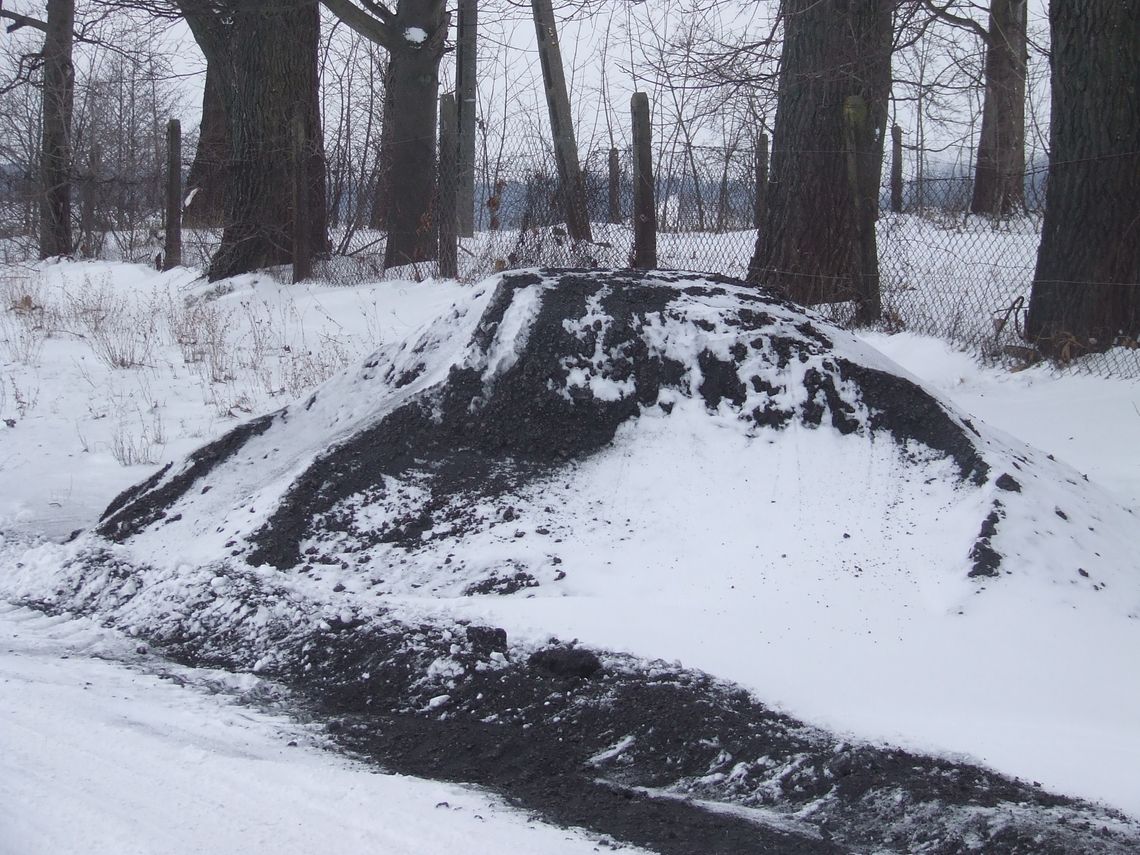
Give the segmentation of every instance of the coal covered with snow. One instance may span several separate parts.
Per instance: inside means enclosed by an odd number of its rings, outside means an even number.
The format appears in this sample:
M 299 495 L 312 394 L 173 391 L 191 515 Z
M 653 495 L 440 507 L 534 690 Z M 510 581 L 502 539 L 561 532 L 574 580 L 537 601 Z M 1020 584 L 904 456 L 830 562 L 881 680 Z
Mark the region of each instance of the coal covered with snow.
M 431 540 L 451 539 L 479 524 L 471 509 L 526 488 L 610 445 L 619 427 L 649 410 L 668 415 L 681 399 L 700 400 L 710 413 L 731 414 L 744 431 L 780 430 L 792 423 L 896 442 L 911 458 L 952 460 L 958 480 L 978 487 L 991 475 L 975 428 L 915 383 L 883 366 L 850 338 L 772 293 L 707 276 L 569 271 L 508 274 L 495 283 L 463 350 L 454 355 L 448 333 L 463 334 L 462 323 L 438 326 L 391 358 L 374 357 L 346 388 L 327 387 L 303 403 L 243 425 L 195 454 L 176 471 L 164 471 L 111 504 L 98 532 L 119 542 L 168 523 L 179 513 L 199 527 L 218 520 L 217 498 L 233 483 L 222 529 L 247 510 L 259 525 L 234 525 L 225 545 L 246 562 L 280 569 L 360 558 L 381 544 L 414 550 Z M 319 451 L 307 459 L 283 461 L 298 468 L 281 494 L 268 496 L 268 509 L 249 502 L 245 473 L 277 460 L 315 434 Z M 340 427 L 344 396 L 370 396 L 381 405 L 350 427 Z M 438 365 L 441 351 L 452 357 L 442 377 Z M 219 486 L 206 507 L 198 499 Z
M 715 277 L 676 273 L 537 270 L 489 279 L 445 315 L 294 405 L 245 424 L 116 499 L 94 533 L 78 539 L 49 575 L 30 565 L 19 577 L 28 602 L 90 614 L 152 640 L 181 660 L 258 671 L 292 685 L 319 715 L 335 718 L 337 739 L 400 770 L 485 783 L 554 818 L 670 852 L 703 852 L 722 833 L 729 851 L 1127 852 L 1140 840 L 1135 821 L 964 762 L 842 739 L 768 708 L 760 679 L 743 691 L 719 665 L 770 661 L 765 677 L 780 677 L 780 656 L 808 663 L 817 649 L 841 664 L 851 651 L 888 662 L 890 688 L 922 680 L 897 667 L 928 636 L 942 668 L 985 673 L 966 624 L 953 622 L 978 597 L 1008 608 L 1032 584 L 1069 596 L 1100 597 L 1098 615 L 1140 609 L 1131 540 L 1135 520 L 1070 469 L 959 414 L 857 338 L 772 293 Z M 840 710 L 853 690 L 820 658 L 819 697 Z M 679 638 L 702 661 L 667 664 Z M 919 603 L 939 616 L 926 625 L 903 612 Z

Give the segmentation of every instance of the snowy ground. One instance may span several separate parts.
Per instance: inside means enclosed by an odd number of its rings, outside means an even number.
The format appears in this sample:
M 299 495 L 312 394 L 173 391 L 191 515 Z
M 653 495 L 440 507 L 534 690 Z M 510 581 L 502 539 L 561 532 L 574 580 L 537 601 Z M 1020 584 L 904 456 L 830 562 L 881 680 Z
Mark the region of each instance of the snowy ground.
M 134 644 L 84 619 L 51 618 L 34 611 L 0 604 L 0 852 L 4 855 L 180 855 L 194 853 L 303 853 L 331 848 L 338 852 L 422 855 L 516 851 L 571 854 L 597 851 L 598 838 L 537 823 L 481 791 L 383 773 L 322 749 L 318 736 L 286 718 L 269 715 L 235 703 L 234 695 L 258 690 L 258 680 L 214 672 L 198 672 L 137 656 Z
M 555 634 L 684 663 L 742 683 L 764 699 L 810 721 L 861 737 L 963 755 L 1066 793 L 1102 800 L 1140 817 L 1140 687 L 1128 676 L 1140 650 L 1140 621 L 1126 616 L 1137 604 L 1102 595 L 1103 603 L 1023 584 L 1011 584 L 952 621 L 948 611 L 964 591 L 935 586 L 903 593 L 873 574 L 861 584 L 821 577 L 771 596 L 763 581 L 738 579 L 740 590 L 685 586 L 672 598 L 633 588 L 554 599 L 470 598 L 445 602 L 403 601 L 408 608 L 493 620 L 525 638 Z M 233 291 L 207 303 L 185 303 L 208 290 L 186 271 L 160 275 L 129 265 L 68 264 L 6 274 L 0 318 L 0 594 L 11 589 L 25 540 L 89 527 L 113 495 L 249 416 L 275 408 L 382 344 L 393 342 L 448 310 L 466 291 L 456 284 L 410 283 L 293 289 L 256 276 L 237 280 Z M 308 748 L 285 747 L 293 726 L 158 680 L 138 669 L 89 657 L 90 652 L 113 648 L 112 660 L 133 658 L 110 633 L 75 624 L 55 625 L 21 610 L 0 614 L 2 678 L 22 688 L 0 698 L 6 720 L 2 788 L 16 777 L 22 806 L 15 834 L 66 833 L 47 822 L 64 799 L 108 818 L 104 852 L 153 851 L 172 794 L 197 810 L 218 804 L 217 791 L 203 792 L 196 766 L 207 765 L 267 823 L 284 803 L 289 816 L 301 808 L 285 794 L 292 787 L 309 786 L 312 828 L 345 819 L 376 849 L 395 852 L 421 832 L 441 847 L 406 851 L 480 851 L 473 836 L 460 846 L 445 834 L 469 835 L 475 811 L 487 819 L 486 798 L 433 784 L 370 775 Z M 867 340 L 966 411 L 1080 470 L 1121 503 L 1140 513 L 1140 387 L 1137 382 L 988 369 L 932 338 L 870 335 Z M 169 789 L 159 795 L 153 781 L 127 790 L 138 806 L 125 817 L 119 795 L 100 803 L 93 783 L 125 757 L 153 756 Z M 616 463 L 626 477 L 595 499 L 605 511 L 649 499 L 636 518 L 648 521 L 678 500 L 639 480 L 637 456 L 623 451 Z M 678 477 L 734 484 L 735 440 L 701 445 L 676 450 Z M 503 812 L 488 828 L 487 851 L 511 844 L 529 851 L 573 851 L 589 842 L 527 827 Z M 205 833 L 180 826 L 203 850 L 259 850 L 257 821 L 233 828 L 212 817 Z M 386 838 L 391 823 L 364 815 L 369 800 L 385 801 L 414 829 L 407 838 Z M 857 472 L 828 499 L 836 512 L 862 501 Z M 0 852 L 70 852 L 75 840 L 54 839 L 42 850 L 0 837 Z M 831 606 L 808 621 L 791 619 L 809 601 Z M 517 834 L 553 834 L 536 847 Z M 280 789 L 263 790 L 267 763 Z M 30 726 L 46 738 L 11 737 Z M 132 331 L 143 335 L 133 351 L 124 347 Z M 16 816 L 0 807 L 3 833 Z M 1140 574 L 1135 565 L 1116 568 L 1124 576 Z M 732 492 L 718 499 L 731 515 Z M 463 811 L 435 809 L 443 799 Z M 85 731 L 114 738 L 77 739 Z M 909 544 L 916 555 L 934 545 Z M 749 611 L 729 606 L 753 599 Z M 48 712 L 74 709 L 73 719 Z

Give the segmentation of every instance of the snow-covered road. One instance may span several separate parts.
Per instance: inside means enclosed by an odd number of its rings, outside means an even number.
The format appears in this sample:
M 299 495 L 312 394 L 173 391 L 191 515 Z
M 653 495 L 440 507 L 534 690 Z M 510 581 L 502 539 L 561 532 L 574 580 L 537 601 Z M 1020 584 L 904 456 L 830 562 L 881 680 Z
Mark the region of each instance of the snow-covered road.
M 288 719 L 258 712 L 234 702 L 231 693 L 216 694 L 126 665 L 119 657 L 137 658 L 132 642 L 82 619 L 51 618 L 31 610 L 0 603 L 0 855 L 171 855 L 236 852 L 247 855 L 326 851 L 395 854 L 539 852 L 552 854 L 594 852 L 598 839 L 533 822 L 484 793 L 457 786 L 380 773 L 320 749 L 316 736 Z M 164 672 L 185 679 L 216 679 L 233 689 L 251 688 L 219 673 L 202 675 L 164 664 Z

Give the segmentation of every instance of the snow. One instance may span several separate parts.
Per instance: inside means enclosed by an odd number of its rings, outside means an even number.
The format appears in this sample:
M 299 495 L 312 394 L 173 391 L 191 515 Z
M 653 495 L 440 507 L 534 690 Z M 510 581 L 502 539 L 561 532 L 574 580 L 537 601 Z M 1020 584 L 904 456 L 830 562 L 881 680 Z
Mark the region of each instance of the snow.
M 1140 428 L 1140 382 L 1076 374 L 1057 375 L 1042 367 L 1016 373 L 981 369 L 969 355 L 948 344 L 928 337 L 902 333 L 895 335 L 867 334 L 868 341 L 979 418 L 1055 455 L 1110 490 L 1131 507 L 1140 510 L 1140 455 L 1135 450 L 1135 439 Z
M 167 855 L 213 852 L 282 853 L 322 851 L 332 845 L 339 852 L 432 855 L 524 851 L 573 854 L 596 851 L 596 838 L 534 822 L 487 794 L 471 788 L 387 774 L 324 751 L 316 734 L 283 717 L 259 712 L 234 700 L 239 689 L 256 690 L 258 682 L 215 672 L 199 673 L 161 663 L 162 677 L 149 672 L 127 640 L 84 619 L 51 618 L 34 611 L 0 604 L 0 845 L 1 855 L 123 855 L 161 852 Z
M 0 419 L 14 419 L 13 429 L 0 422 L 0 481 L 20 484 L 20 490 L 0 490 L 0 527 L 61 537 L 92 523 L 113 495 L 148 476 L 159 462 L 175 460 L 254 413 L 275 409 L 348 365 L 356 363 L 381 343 L 396 342 L 447 309 L 464 289 L 454 283 L 388 283 L 339 288 L 318 285 L 284 286 L 265 276 L 240 276 L 219 292 L 185 268 L 161 274 L 140 265 L 101 262 L 48 264 L 32 271 L 7 267 L 0 278 Z M 117 315 L 125 320 L 109 343 L 119 353 L 130 340 L 138 363 L 128 368 L 110 367 L 95 335 L 106 327 L 90 319 Z M 25 294 L 42 311 L 43 321 L 17 316 L 7 309 Z
M 513 636 L 541 640 L 551 635 L 694 667 L 743 684 L 777 707 L 851 736 L 964 756 L 1066 793 L 1102 799 L 1140 815 L 1140 684 L 1129 678 L 1140 646 L 1134 522 L 1114 550 L 1118 568 L 1104 594 L 1027 574 L 995 579 L 983 596 L 956 566 L 976 531 L 980 507 L 964 504 L 944 482 L 900 484 L 893 449 L 882 445 L 870 462 L 858 456 L 853 442 L 834 436 L 828 449 L 805 429 L 791 428 L 767 467 L 751 465 L 741 474 L 750 443 L 730 430 L 709 431 L 696 407 L 676 407 L 668 420 L 639 425 L 635 436 L 583 466 L 575 483 L 598 485 L 595 492 L 546 491 L 560 518 L 572 520 L 579 548 L 560 552 L 567 577 L 556 596 L 455 598 L 433 603 L 410 597 L 401 600 L 410 615 L 431 612 L 502 626 Z M 1033 556 L 1039 570 L 1084 560 L 1078 548 L 1067 554 Z M 867 520 L 885 517 L 897 537 L 875 543 Z M 651 466 L 669 460 L 667 473 Z
M 1024 454 L 1037 478 L 1022 494 L 1003 496 L 1010 513 L 999 533 L 1003 552 L 1018 556 L 1012 575 L 979 582 L 964 576 L 962 559 L 995 492 L 956 490 L 937 460 L 900 479 L 897 448 L 794 426 L 779 434 L 747 435 L 729 418 L 680 399 L 668 417 L 646 415 L 575 472 L 572 488 L 553 482 L 511 522 L 469 536 L 464 557 L 472 575 L 509 561 L 525 561 L 545 584 L 512 596 L 462 597 L 457 590 L 418 591 L 414 574 L 375 590 L 331 571 L 321 584 L 298 581 L 292 593 L 323 608 L 391 607 L 410 617 L 468 618 L 505 627 L 513 641 L 540 643 L 552 635 L 699 668 L 744 685 L 770 705 L 852 737 L 965 756 L 1064 793 L 1099 799 L 1140 817 L 1140 681 L 1133 679 L 1140 643 L 1140 562 L 1135 551 L 1140 507 L 1140 388 L 1133 382 L 1030 369 L 1016 374 L 984 366 L 939 341 L 908 333 L 865 336 L 843 344 L 885 367 L 893 360 L 968 413 L 990 442 L 987 459 L 1005 464 Z M 8 274 L 7 284 L 60 311 L 56 330 L 32 341 L 13 312 L 0 313 L 4 391 L 0 403 L 0 599 L 53 593 L 76 546 L 36 542 L 90 526 L 113 495 L 244 419 L 296 400 L 294 446 L 251 440 L 248 472 L 195 499 L 183 525 L 143 534 L 131 548 L 163 557 L 149 609 L 170 608 L 187 590 L 238 583 L 203 566 L 225 552 L 225 540 L 256 527 L 299 469 L 332 437 L 345 436 L 377 415 L 379 389 L 388 408 L 442 379 L 459 359 L 492 290 L 448 283 L 281 286 L 265 277 L 243 277 L 204 304 L 219 310 L 229 361 L 194 356 L 169 323 L 157 325 L 137 366 L 112 369 L 68 309 L 110 287 L 132 306 L 179 305 L 208 291 L 188 270 L 162 274 L 130 265 L 64 263 Z M 370 774 L 310 747 L 286 748 L 281 740 L 297 726 L 151 677 L 110 632 L 82 622 L 55 623 L 10 608 L 0 615 L 2 678 L 21 690 L 0 692 L 0 781 L 21 780 L 0 797 L 0 825 L 25 837 L 0 838 L 0 852 L 83 851 L 293 851 L 265 832 L 269 823 L 297 817 L 295 851 L 329 840 L 357 840 L 364 851 L 494 851 L 512 845 L 528 851 L 580 851 L 559 832 L 531 829 L 503 810 L 485 824 L 490 801 L 470 791 Z M 503 320 L 485 376 L 511 365 L 535 307 L 521 300 Z M 629 393 L 585 356 L 573 379 L 602 399 Z M 716 339 L 673 341 L 662 328 L 662 344 L 675 353 L 720 347 Z M 115 452 L 149 443 L 149 461 L 123 467 Z M 83 813 L 90 828 L 49 822 L 70 804 Z M 420 360 L 422 370 L 406 385 L 384 370 Z M 224 532 L 193 526 L 229 509 Z M 114 662 L 90 658 L 103 644 L 115 647 Z M 371 815 L 379 803 L 402 830 Z M 555 554 L 566 578 L 553 583 Z
M 404 36 L 407 41 L 414 44 L 421 44 L 425 42 L 427 38 L 427 33 L 423 28 L 417 27 L 410 27 L 405 29 Z

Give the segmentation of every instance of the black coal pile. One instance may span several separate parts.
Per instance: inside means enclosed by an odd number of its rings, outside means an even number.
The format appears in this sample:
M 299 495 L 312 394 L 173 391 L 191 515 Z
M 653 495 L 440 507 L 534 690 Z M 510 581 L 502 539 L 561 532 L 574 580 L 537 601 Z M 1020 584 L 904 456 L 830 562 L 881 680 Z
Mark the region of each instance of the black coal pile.
M 800 428 L 893 449 L 901 469 L 931 467 L 985 508 L 961 548 L 961 573 L 986 579 L 1003 573 L 1002 528 L 1036 499 L 1043 461 L 993 446 L 976 427 L 848 334 L 772 293 L 713 276 L 570 270 L 504 274 L 408 342 L 387 349 L 297 404 L 245 424 L 115 499 L 40 607 L 91 614 L 149 639 L 180 661 L 256 671 L 288 687 L 297 711 L 320 718 L 341 745 L 397 771 L 486 784 L 528 810 L 664 853 L 991 853 L 1134 853 L 1140 845 L 1137 823 L 1119 814 L 965 763 L 841 739 L 774 711 L 737 686 L 693 670 L 564 641 L 518 642 L 499 627 L 399 611 L 372 588 L 413 566 L 427 593 L 455 578 L 449 596 L 521 596 L 550 582 L 520 564 L 483 577 L 463 572 L 463 544 L 491 524 L 511 526 L 523 502 L 542 507 L 544 484 L 569 480 L 639 418 L 698 411 L 752 439 Z M 554 534 L 535 526 L 531 538 Z

